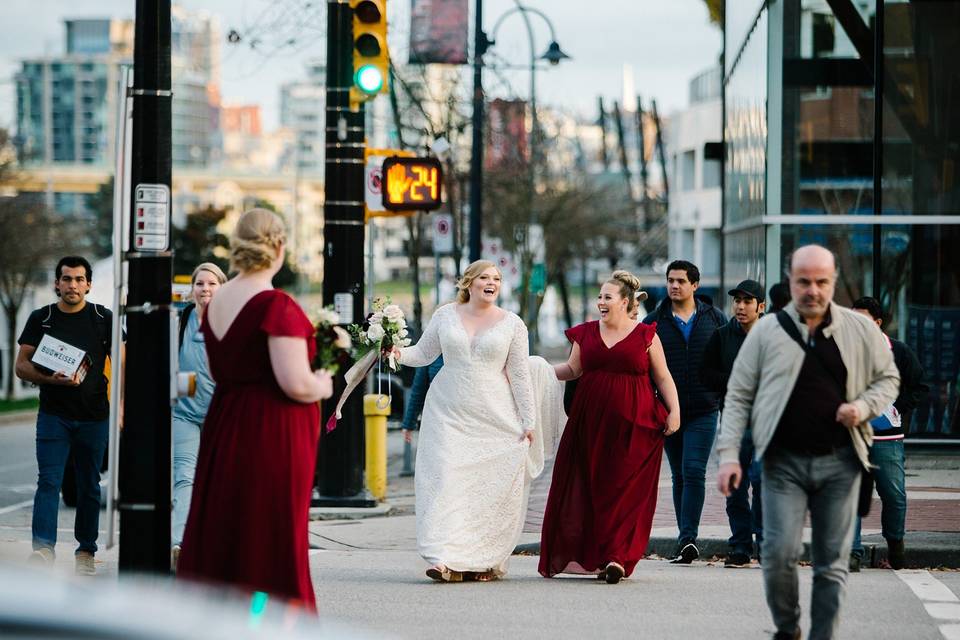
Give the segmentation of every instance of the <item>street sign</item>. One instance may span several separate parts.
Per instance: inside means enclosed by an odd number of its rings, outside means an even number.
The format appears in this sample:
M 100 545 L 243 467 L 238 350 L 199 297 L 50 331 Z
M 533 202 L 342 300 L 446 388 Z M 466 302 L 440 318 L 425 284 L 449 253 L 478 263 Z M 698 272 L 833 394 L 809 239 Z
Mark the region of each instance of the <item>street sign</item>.
M 392 157 L 386 159 L 383 164 L 384 181 L 382 195 L 384 208 L 391 211 L 421 211 L 434 210 L 442 206 L 442 169 L 439 161 L 434 158 L 406 158 Z
M 134 191 L 135 202 L 134 207 L 135 212 L 134 249 L 138 251 L 153 251 L 160 252 L 165 251 L 169 248 L 170 202 L 170 188 L 164 184 L 152 184 L 142 183 L 137 185 Z
M 448 213 L 441 213 L 433 216 L 433 250 L 434 254 L 448 254 L 452 253 L 454 248 L 453 229 L 453 216 Z
M 385 156 L 377 155 L 371 155 L 366 157 L 365 178 L 365 199 L 366 209 L 368 213 L 375 212 L 382 212 L 387 210 L 383 207 L 382 188 L 382 166 Z
M 415 157 L 412 152 L 400 149 L 378 148 L 366 148 L 364 152 L 365 164 L 364 185 L 365 197 L 365 220 L 375 217 L 412 216 L 416 211 L 403 212 L 389 211 L 383 206 L 383 176 L 382 167 L 384 160 L 390 157 Z

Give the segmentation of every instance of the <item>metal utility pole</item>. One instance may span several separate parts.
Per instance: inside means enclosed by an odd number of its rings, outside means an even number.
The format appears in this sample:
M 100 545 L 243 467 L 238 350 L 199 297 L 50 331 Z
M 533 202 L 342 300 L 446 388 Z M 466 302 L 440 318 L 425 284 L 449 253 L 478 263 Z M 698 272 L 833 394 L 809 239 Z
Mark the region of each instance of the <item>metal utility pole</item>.
M 172 255 L 170 248 L 171 123 L 171 19 L 170 0 L 137 0 L 135 25 L 132 147 L 130 251 L 126 255 L 129 273 L 129 291 L 126 305 L 127 329 L 125 379 L 125 425 L 120 442 L 119 479 L 120 546 L 119 565 L 121 572 L 170 572 L 171 482 L 171 376 L 174 365 L 171 350 Z
M 489 44 L 485 33 L 482 28 L 483 4 L 482 0 L 475 0 L 473 75 L 474 84 L 472 118 L 472 146 L 470 170 L 470 190 L 469 255 L 471 263 L 481 258 L 483 204 L 482 203 L 483 169 L 484 103 L 485 99 L 482 83 L 483 56 Z
M 658 113 L 656 101 L 652 100 L 651 104 L 652 108 L 652 115 L 656 128 L 656 142 L 660 164 L 662 175 L 664 196 L 664 210 L 668 210 L 669 198 L 669 187 L 665 151 L 662 132 L 662 125 Z
M 362 321 L 364 313 L 364 186 L 365 112 L 362 102 L 357 111 L 350 111 L 350 89 L 353 84 L 353 11 L 345 0 L 328 0 L 326 103 L 326 149 L 325 174 L 323 305 L 334 305 L 344 325 Z M 363 399 L 361 394 L 354 394 L 343 407 L 342 417 L 336 430 L 326 434 L 324 426 L 334 409 L 334 401 L 327 401 L 322 404 L 321 436 L 317 468 L 318 506 L 374 506 L 376 501 L 365 495 L 363 479 L 365 447 L 364 434 Z M 338 397 L 346 385 L 341 373 L 335 378 L 334 397 Z
M 619 156 L 621 167 L 621 171 L 624 177 L 629 194 L 632 200 L 633 195 L 632 176 L 630 171 L 626 147 L 626 139 L 621 110 L 618 102 L 616 100 L 613 105 L 613 114 L 618 138 Z
M 601 160 L 604 172 L 608 171 L 609 163 L 607 148 L 606 115 L 604 108 L 603 99 L 601 95 L 598 99 L 598 106 L 599 112 L 597 124 L 599 125 L 601 134 Z
M 638 155 L 639 161 L 641 185 L 641 201 L 643 216 L 643 226 L 644 230 L 649 230 L 650 222 L 648 172 L 647 161 L 645 151 L 646 148 L 644 126 L 644 114 L 641 97 L 638 94 L 637 99 L 636 121 L 637 133 Z

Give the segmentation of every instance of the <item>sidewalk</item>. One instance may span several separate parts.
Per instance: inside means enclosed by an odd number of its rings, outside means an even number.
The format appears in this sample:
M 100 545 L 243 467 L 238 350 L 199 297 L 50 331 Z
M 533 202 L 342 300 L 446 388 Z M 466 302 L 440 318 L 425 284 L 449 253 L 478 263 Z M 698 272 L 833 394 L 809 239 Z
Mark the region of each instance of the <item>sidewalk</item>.
M 950 457 L 946 453 L 932 461 L 926 456 L 913 456 L 908 452 L 906 473 L 908 501 L 906 546 L 908 566 L 960 568 L 960 471 L 960 457 Z M 717 469 L 716 459 L 711 458 L 707 471 L 706 494 L 698 542 L 702 558 L 724 557 L 728 550 L 727 541 L 730 531 L 725 509 L 725 499 L 717 490 L 715 484 Z M 675 553 L 678 532 L 672 498 L 672 487 L 668 462 L 664 458 L 661 469 L 658 500 L 648 554 L 665 557 Z M 870 515 L 863 522 L 863 541 L 866 552 L 865 566 L 876 566 L 886 556 L 886 545 L 880 533 L 881 503 L 875 493 Z M 541 477 L 536 480 L 532 490 L 524 529 L 525 533 L 539 535 L 552 471 L 552 461 Z M 539 553 L 539 542 L 522 549 L 526 552 Z M 809 543 L 810 531 L 808 526 L 804 531 L 804 542 Z M 808 558 L 808 548 L 804 549 L 804 557 Z M 944 455 L 951 463 L 946 465 Z

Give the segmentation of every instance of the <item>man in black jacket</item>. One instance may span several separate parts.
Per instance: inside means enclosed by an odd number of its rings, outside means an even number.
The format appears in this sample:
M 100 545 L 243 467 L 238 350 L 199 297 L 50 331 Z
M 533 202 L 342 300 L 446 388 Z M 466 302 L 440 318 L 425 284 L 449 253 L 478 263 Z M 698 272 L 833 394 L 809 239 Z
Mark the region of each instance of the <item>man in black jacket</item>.
M 677 388 L 681 407 L 681 429 L 664 443 L 671 470 L 673 485 L 673 500 L 679 531 L 677 552 L 671 562 L 688 564 L 699 557 L 696 541 L 705 495 L 705 470 L 716 433 L 720 394 L 710 390 L 701 382 L 700 371 L 704 348 L 715 330 L 726 323 L 726 318 L 720 310 L 694 297 L 700 281 L 699 269 L 689 261 L 677 260 L 669 265 L 666 272 L 668 297 L 643 322 L 649 324 L 657 322 L 657 333 L 662 343 L 669 369 Z
M 900 377 L 899 394 L 892 406 L 877 418 L 871 421 L 874 441 L 870 451 L 870 463 L 875 466 L 873 472 L 876 489 L 882 504 L 881 518 L 882 534 L 888 546 L 887 561 L 892 569 L 902 569 L 905 562 L 904 538 L 905 532 L 906 500 L 903 438 L 909 427 L 910 418 L 914 409 L 928 395 L 928 387 L 923 381 L 924 372 L 918 358 L 907 345 L 884 334 L 889 342 Z M 864 297 L 855 301 L 851 308 L 867 315 L 882 329 L 883 315 L 881 305 L 874 297 Z M 850 569 L 855 572 L 859 571 L 864 552 L 861 540 L 861 523 L 858 517 L 850 560 Z
M 734 317 L 729 323 L 715 331 L 705 349 L 701 371 L 701 377 L 705 386 L 724 395 L 734 362 L 748 333 L 763 314 L 765 303 L 763 285 L 753 280 L 744 280 L 727 293 L 733 298 Z M 726 567 L 736 567 L 748 565 L 753 552 L 753 541 L 755 533 L 758 547 L 762 539 L 762 509 L 760 491 L 760 467 L 754 460 L 754 450 L 751 432 L 748 428 L 743 437 L 740 450 L 740 466 L 748 471 L 745 478 L 726 500 L 726 510 L 731 529 L 730 550 L 725 562 Z M 752 484 L 753 502 L 751 506 L 748 489 Z

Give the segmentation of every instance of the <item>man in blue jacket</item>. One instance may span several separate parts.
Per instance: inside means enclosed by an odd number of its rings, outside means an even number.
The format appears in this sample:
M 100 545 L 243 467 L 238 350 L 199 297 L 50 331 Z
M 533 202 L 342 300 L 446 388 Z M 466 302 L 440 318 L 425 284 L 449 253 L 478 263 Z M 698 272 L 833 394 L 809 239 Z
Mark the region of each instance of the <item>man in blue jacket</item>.
M 705 347 L 715 330 L 727 323 L 721 311 L 694 296 L 699 286 L 700 276 L 698 268 L 688 261 L 676 260 L 669 265 L 666 272 L 668 297 L 643 322 L 657 324 L 657 333 L 662 343 L 668 367 L 676 385 L 681 405 L 681 426 L 679 431 L 665 441 L 665 448 L 672 475 L 674 505 L 679 531 L 677 552 L 670 562 L 687 565 L 700 556 L 696 541 L 705 495 L 705 470 L 716 433 L 720 394 L 708 389 L 701 380 L 700 371 Z

